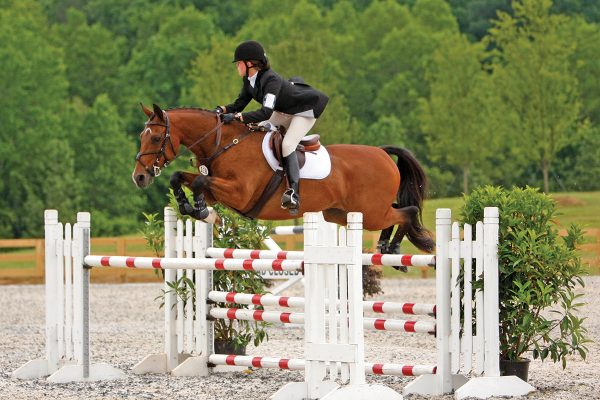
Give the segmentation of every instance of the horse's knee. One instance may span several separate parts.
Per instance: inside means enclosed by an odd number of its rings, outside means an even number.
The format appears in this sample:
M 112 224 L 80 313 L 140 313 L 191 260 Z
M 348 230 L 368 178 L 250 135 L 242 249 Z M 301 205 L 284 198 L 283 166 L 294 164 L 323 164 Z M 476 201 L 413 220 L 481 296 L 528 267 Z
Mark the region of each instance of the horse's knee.
M 196 177 L 192 183 L 190 187 L 194 193 L 197 193 L 204 190 L 204 189 L 208 187 L 208 178 L 205 176 L 201 175 L 197 177 Z
M 182 181 L 183 181 L 183 174 L 181 171 L 177 171 L 173 173 L 170 178 L 170 183 L 171 187 L 173 187 L 180 186 Z

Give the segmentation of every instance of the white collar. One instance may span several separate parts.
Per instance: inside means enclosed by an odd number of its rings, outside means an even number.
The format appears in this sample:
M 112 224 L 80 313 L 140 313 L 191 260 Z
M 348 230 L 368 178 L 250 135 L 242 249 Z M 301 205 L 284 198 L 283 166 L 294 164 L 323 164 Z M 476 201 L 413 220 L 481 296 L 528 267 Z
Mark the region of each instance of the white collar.
M 257 73 L 250 77 L 248 77 L 248 80 L 252 88 L 254 88 L 256 83 L 256 79 L 258 75 L 258 71 Z

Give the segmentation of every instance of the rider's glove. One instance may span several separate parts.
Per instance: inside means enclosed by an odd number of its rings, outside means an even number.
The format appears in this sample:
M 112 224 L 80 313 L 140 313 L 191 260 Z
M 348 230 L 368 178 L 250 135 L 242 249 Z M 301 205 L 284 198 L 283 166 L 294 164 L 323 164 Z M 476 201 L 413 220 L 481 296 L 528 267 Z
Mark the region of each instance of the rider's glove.
M 227 124 L 231 122 L 235 119 L 235 115 L 232 113 L 227 113 L 225 114 L 220 114 L 221 121 L 225 124 Z
M 266 121 L 262 121 L 257 124 L 261 131 L 269 132 L 270 131 L 274 128 L 269 120 L 264 120 Z

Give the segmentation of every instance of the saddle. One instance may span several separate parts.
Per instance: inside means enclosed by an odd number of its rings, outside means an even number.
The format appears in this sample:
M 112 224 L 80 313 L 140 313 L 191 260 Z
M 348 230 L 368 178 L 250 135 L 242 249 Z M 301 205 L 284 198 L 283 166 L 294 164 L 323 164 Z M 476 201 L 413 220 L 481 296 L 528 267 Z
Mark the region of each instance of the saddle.
M 249 210 L 237 210 L 240 214 L 250 218 L 256 218 L 266 203 L 273 195 L 281 185 L 284 178 L 284 169 L 282 168 L 277 168 L 276 162 L 282 167 L 282 144 L 286 129 L 280 126 L 277 130 L 272 130 L 272 126 L 260 126 L 257 124 L 247 124 L 251 131 L 267 132 L 271 132 L 270 137 L 263 137 L 263 143 L 262 150 L 270 166 L 274 172 L 270 180 L 265 187 L 257 202 Z M 320 139 L 319 135 L 314 134 L 303 137 L 296 149 L 300 170 L 306 162 L 306 152 L 324 152 L 325 148 L 321 149 Z M 268 154 L 270 150 L 271 154 Z
M 306 159 L 305 152 L 312 152 L 317 151 L 320 147 L 320 135 L 316 134 L 312 134 L 304 137 L 297 146 L 296 151 L 300 170 L 304 166 Z M 277 130 L 272 133 L 269 143 L 269 146 L 278 162 L 282 166 L 283 159 L 282 150 L 282 142 L 285 135 L 286 129 L 280 126 Z

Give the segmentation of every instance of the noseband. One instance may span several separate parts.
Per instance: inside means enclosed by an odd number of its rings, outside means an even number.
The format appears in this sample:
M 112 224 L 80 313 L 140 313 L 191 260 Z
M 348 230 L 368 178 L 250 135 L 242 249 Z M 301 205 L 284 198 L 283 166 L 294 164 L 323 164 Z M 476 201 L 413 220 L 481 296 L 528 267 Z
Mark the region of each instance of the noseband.
M 170 121 L 167 112 L 163 112 L 165 119 L 165 123 L 147 121 L 145 125 L 146 126 L 156 125 L 165 127 L 165 135 L 162 142 L 160 150 L 147 152 L 138 152 L 135 159 L 151 177 L 157 177 L 161 174 L 162 168 L 166 167 L 178 157 L 171 139 L 170 128 Z M 205 139 L 214 132 L 217 131 L 216 147 L 219 146 L 221 135 L 221 127 L 223 123 L 219 118 L 217 113 L 217 125 L 212 129 L 191 145 L 186 147 L 190 149 L 197 144 Z M 141 157 L 146 155 L 156 155 L 156 158 L 151 168 L 141 161 Z M 168 159 L 166 153 L 167 143 L 169 144 L 175 157 L 171 160 Z M 162 167 L 158 166 L 162 156 L 164 163 Z

